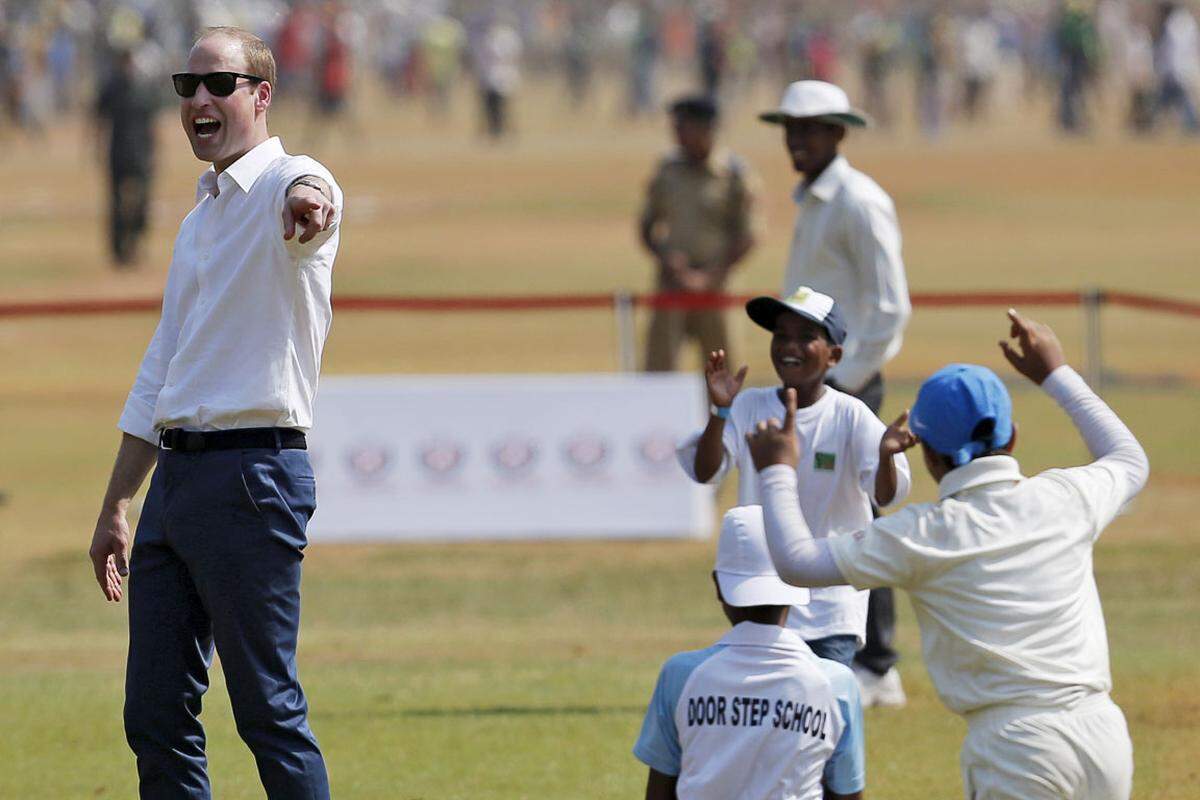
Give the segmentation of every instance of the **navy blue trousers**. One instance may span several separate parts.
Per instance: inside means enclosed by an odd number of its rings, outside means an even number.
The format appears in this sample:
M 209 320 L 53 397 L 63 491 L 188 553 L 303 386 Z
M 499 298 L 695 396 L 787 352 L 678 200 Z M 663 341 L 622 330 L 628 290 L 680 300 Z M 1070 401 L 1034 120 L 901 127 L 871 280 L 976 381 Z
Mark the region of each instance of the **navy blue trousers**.
M 315 738 L 307 722 L 307 703 L 298 680 L 295 659 L 300 613 L 300 580 L 306 526 L 315 508 L 315 482 L 306 451 L 301 450 L 248 449 L 189 453 L 161 450 L 140 519 L 131 556 L 129 586 L 130 640 L 126 683 L 125 726 L 128 742 L 136 755 L 141 798 L 207 800 L 211 797 L 205 752 L 205 734 L 199 718 L 214 649 L 219 654 L 238 731 L 254 755 L 266 795 L 273 800 L 325 800 L 330 796 L 325 766 Z

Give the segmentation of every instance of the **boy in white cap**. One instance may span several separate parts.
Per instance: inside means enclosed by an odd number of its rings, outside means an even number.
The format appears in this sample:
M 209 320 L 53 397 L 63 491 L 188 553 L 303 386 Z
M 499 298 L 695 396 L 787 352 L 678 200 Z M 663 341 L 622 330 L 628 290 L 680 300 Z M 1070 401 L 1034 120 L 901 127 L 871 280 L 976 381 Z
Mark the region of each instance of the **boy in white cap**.
M 783 584 L 774 570 L 763 532 L 760 506 L 732 508 L 724 517 L 713 576 L 719 601 L 733 628 L 715 645 L 703 650 L 679 653 L 664 663 L 633 753 L 650 768 L 646 800 L 711 800 L 786 798 L 790 800 L 843 800 L 862 797 L 865 781 L 862 715 L 857 684 L 849 668 L 814 655 L 799 636 L 784 625 L 790 608 L 807 600 L 808 591 Z
M 946 706 L 965 717 L 969 728 L 960 756 L 966 796 L 972 800 L 1063 798 L 1126 800 L 1132 785 L 1132 748 L 1124 716 L 1109 696 L 1111 681 L 1105 625 L 1092 567 L 1093 543 L 1123 505 L 1145 486 L 1149 467 L 1144 451 L 1127 427 L 1067 364 L 1053 331 L 1010 310 L 1012 344 L 1000 342 L 1005 356 L 1020 373 L 1037 384 L 1069 414 L 1095 459 L 1091 464 L 1024 477 L 1011 454 L 1017 438 L 1007 389 L 989 369 L 953 363 L 923 383 L 912 411 L 908 447 L 920 441 L 926 466 L 939 485 L 938 502 L 912 505 L 851 534 L 831 539 L 813 539 L 797 504 L 793 466 L 802 448 L 788 423 L 796 404 L 790 396 L 782 427 L 764 422 L 749 445 L 761 474 L 766 532 L 773 561 L 785 581 L 798 586 L 898 586 L 909 591 L 921 630 L 925 665 Z
M 867 116 L 852 107 L 844 90 L 824 81 L 806 80 L 789 84 L 777 108 L 759 115 L 762 121 L 784 127 L 784 145 L 794 169 L 804 178 L 793 194 L 798 212 L 782 291 L 786 296 L 800 286 L 810 286 L 833 297 L 843 312 L 849 332 L 840 362 L 830 370 L 829 383 L 861 399 L 877 415 L 884 399 L 882 367 L 899 352 L 911 308 L 901 251 L 901 239 L 894 203 L 873 179 L 852 167 L 838 149 L 849 127 L 866 127 Z M 891 644 L 894 634 L 894 602 L 890 588 L 871 591 L 864 647 L 856 654 L 854 666 L 868 705 L 903 705 L 905 698 L 895 663 L 899 658 Z
M 711 354 L 704 371 L 711 405 L 707 427 L 684 441 L 676 453 L 687 475 L 702 483 L 718 483 L 735 465 L 740 470 L 738 505 L 759 504 L 757 480 L 745 437 L 760 421 L 783 416 L 783 391 L 794 389 L 800 409 L 795 418 L 796 432 L 808 446 L 808 457 L 796 467 L 798 497 L 814 535 L 821 537 L 860 530 L 872 520 L 872 502 L 882 507 L 907 498 L 911 473 L 896 436 L 861 401 L 826 384 L 827 371 L 839 362 L 846 333 L 838 306 L 830 296 L 803 288 L 785 299 L 758 296 L 745 306 L 750 319 L 773 334 L 769 354 L 782 386 L 742 389 L 748 368 L 730 373 L 723 350 Z M 857 649 L 863 645 L 867 606 L 867 594 L 845 586 L 814 590 L 811 603 L 795 608 L 787 621 L 819 656 L 850 665 Z

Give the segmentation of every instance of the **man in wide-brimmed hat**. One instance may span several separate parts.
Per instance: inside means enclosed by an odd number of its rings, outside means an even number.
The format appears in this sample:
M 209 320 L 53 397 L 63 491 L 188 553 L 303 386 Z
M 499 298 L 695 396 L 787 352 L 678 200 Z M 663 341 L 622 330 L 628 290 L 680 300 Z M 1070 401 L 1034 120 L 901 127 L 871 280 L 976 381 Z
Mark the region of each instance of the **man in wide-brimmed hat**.
M 799 209 L 781 296 L 788 297 L 803 285 L 833 297 L 845 318 L 847 333 L 841 360 L 828 372 L 828 381 L 837 388 L 860 398 L 877 414 L 883 400 L 882 366 L 898 352 L 911 309 L 901 252 L 901 239 L 893 202 L 874 180 L 852 167 L 838 149 L 849 127 L 866 127 L 870 122 L 864 113 L 853 108 L 844 90 L 825 81 L 805 80 L 789 84 L 778 107 L 759 115 L 762 121 L 784 127 L 784 144 L 795 170 L 804 176 L 793 197 Z M 894 626 L 894 607 L 890 588 L 871 592 L 865 646 L 858 653 L 853 666 L 863 686 L 864 704 L 901 706 L 906 700 L 895 665 L 898 656 L 891 646 Z

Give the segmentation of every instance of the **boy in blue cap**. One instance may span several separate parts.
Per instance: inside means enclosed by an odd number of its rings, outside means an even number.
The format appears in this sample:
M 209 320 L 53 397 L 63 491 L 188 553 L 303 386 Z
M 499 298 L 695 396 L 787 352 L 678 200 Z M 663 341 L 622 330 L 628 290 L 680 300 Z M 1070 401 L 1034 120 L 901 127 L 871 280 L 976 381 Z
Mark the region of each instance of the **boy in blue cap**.
M 919 624 L 927 669 L 944 704 L 967 719 L 968 733 L 960 757 L 966 797 L 974 800 L 1061 798 L 1127 800 L 1132 784 L 1132 748 L 1124 716 L 1109 696 L 1111 681 L 1105 625 L 1092 569 L 1092 547 L 1102 530 L 1145 484 L 1149 467 L 1144 451 L 1127 427 L 1067 364 L 1053 331 L 1010 310 L 1012 344 L 1001 341 L 1002 352 L 1018 372 L 1039 385 L 1069 414 L 1095 459 L 1091 464 L 1024 477 L 1011 455 L 1017 438 L 1008 392 L 993 372 L 977 365 L 952 364 L 923 383 L 912 411 L 906 446 L 921 444 L 926 467 L 939 484 L 938 502 L 912 505 L 849 535 L 814 540 L 797 505 L 794 471 L 800 449 L 791 422 L 797 403 L 789 393 L 783 425 L 763 422 L 748 442 L 762 483 L 765 528 L 772 557 L 782 579 L 794 585 L 811 587 L 846 584 L 861 588 L 895 586 L 909 591 Z
M 746 304 L 747 313 L 756 324 L 771 332 L 770 358 L 782 385 L 742 389 L 748 368 L 730 373 L 724 351 L 712 352 L 704 370 L 711 407 L 707 427 L 684 441 L 676 451 L 681 466 L 689 476 L 700 483 L 716 483 L 734 467 L 740 471 L 738 505 L 759 504 L 758 482 L 745 437 L 761 421 L 782 416 L 784 390 L 795 391 L 799 410 L 794 416 L 796 434 L 808 445 L 809 455 L 795 468 L 797 497 L 815 537 L 833 536 L 862 529 L 872 521 L 872 502 L 882 507 L 906 499 L 910 484 L 909 465 L 902 451 L 901 420 L 889 430 L 862 401 L 825 383 L 829 369 L 838 363 L 847 334 L 839 306 L 828 295 L 803 287 L 787 298 L 757 297 Z M 867 594 L 844 585 L 814 590 L 810 603 L 793 609 L 787 624 L 798 632 L 818 656 L 849 665 L 865 638 Z

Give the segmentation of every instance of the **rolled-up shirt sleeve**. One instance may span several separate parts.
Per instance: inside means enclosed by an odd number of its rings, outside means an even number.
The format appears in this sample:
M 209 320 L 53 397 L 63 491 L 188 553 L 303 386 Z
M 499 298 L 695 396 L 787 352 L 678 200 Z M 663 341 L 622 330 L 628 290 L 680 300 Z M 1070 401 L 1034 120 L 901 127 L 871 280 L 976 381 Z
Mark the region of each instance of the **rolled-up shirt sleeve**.
M 280 173 L 279 211 L 281 215 L 286 191 L 296 179 L 309 175 L 322 179 L 329 185 L 332 196 L 331 202 L 334 207 L 334 218 L 332 223 L 306 243 L 300 244 L 298 234 L 286 242 L 289 252 L 297 256 L 315 252 L 337 232 L 341 222 L 344 210 L 344 195 L 341 188 L 329 170 L 316 160 L 306 156 L 296 156 L 289 159 L 287 169 Z
M 911 307 L 901 252 L 901 237 L 894 208 L 889 199 L 882 198 L 859 204 L 849 218 L 847 237 L 854 265 L 859 311 L 856 330 L 849 330 L 843 360 L 830 370 L 830 376 L 840 385 L 853 391 L 859 391 L 900 349 L 904 329 L 911 314 Z

